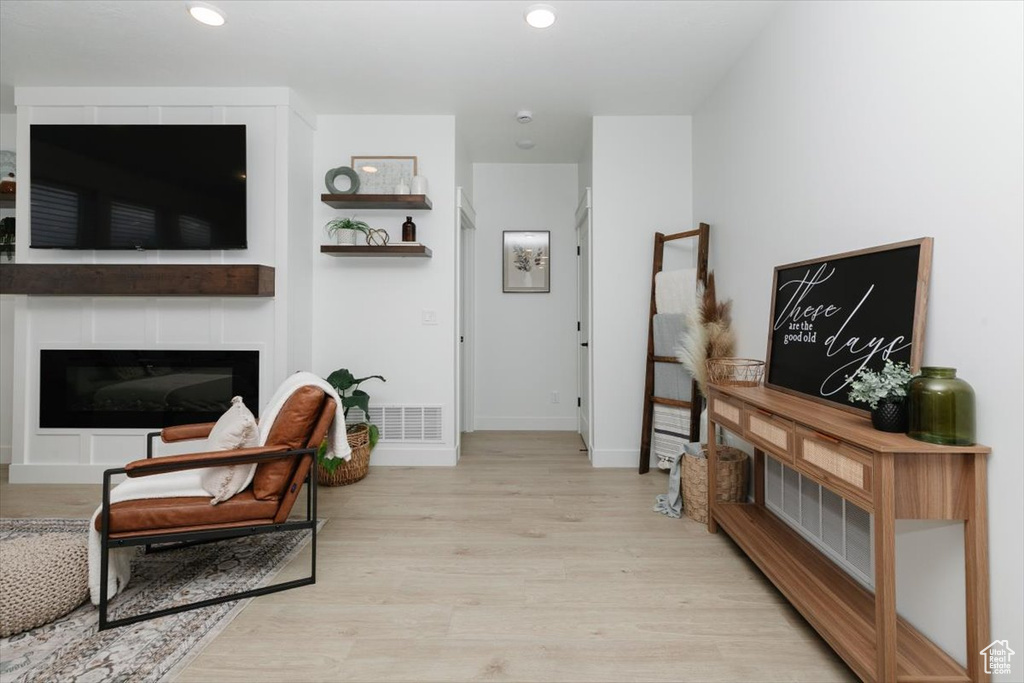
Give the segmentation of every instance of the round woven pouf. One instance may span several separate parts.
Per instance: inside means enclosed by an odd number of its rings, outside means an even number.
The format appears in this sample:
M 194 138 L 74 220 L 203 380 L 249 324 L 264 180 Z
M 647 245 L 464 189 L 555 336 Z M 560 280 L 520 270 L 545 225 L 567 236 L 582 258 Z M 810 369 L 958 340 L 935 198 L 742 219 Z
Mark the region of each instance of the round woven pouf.
M 88 561 L 87 538 L 85 533 L 71 534 L 46 534 L 4 541 L 2 550 L 3 560 L 0 564 L 0 638 L 4 638 L 48 623 L 71 612 L 88 598 Z

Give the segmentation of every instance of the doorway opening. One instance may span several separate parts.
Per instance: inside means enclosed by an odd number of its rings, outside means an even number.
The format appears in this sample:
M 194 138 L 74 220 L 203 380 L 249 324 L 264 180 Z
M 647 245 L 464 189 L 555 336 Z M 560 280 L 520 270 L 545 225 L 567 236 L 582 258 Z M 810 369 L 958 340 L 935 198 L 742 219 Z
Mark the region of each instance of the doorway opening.
M 578 368 L 577 378 L 578 386 L 578 413 L 577 418 L 578 430 L 588 454 L 588 459 L 592 459 L 593 443 L 593 422 L 591 393 L 592 385 L 591 314 L 592 271 L 591 264 L 592 190 L 588 186 L 582 195 L 576 212 L 577 264 L 578 356 L 577 360 Z

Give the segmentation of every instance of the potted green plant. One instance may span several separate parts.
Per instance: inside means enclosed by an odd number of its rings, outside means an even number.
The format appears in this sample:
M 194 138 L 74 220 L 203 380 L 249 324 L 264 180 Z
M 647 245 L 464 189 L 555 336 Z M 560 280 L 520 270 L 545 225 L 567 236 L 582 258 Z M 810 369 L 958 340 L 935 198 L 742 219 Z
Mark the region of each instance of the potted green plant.
M 370 226 L 364 221 L 357 220 L 354 218 L 339 218 L 331 220 L 325 225 L 325 229 L 328 235 L 336 238 L 338 244 L 343 245 L 355 245 L 357 242 L 357 233 L 362 233 L 364 236 L 369 234 Z
M 904 434 L 907 430 L 907 413 L 906 398 L 908 385 L 913 376 L 907 364 L 886 359 L 881 371 L 876 372 L 864 366 L 851 377 L 847 377 L 851 391 L 848 396 L 851 401 L 865 403 L 871 408 L 872 424 L 877 430 Z
M 335 486 L 355 483 L 368 474 L 369 456 L 379 439 L 379 427 L 369 421 L 369 395 L 359 387 L 364 382 L 371 379 L 377 379 L 386 382 L 384 376 L 376 375 L 357 378 L 347 369 L 343 368 L 333 372 L 327 377 L 327 381 L 337 392 L 342 402 L 343 411 L 346 421 L 351 408 L 356 407 L 363 411 L 364 421 L 347 427 L 347 438 L 352 451 L 351 460 L 346 462 L 338 458 L 326 459 L 326 441 L 322 443 L 318 451 L 318 483 L 330 486 Z

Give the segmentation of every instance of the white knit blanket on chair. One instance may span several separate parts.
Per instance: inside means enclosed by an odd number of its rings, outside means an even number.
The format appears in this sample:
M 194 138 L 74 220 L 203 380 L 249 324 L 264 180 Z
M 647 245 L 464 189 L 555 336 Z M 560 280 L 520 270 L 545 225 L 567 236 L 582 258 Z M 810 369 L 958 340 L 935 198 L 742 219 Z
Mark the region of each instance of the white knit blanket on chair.
M 124 480 L 109 491 L 111 504 L 132 500 L 173 497 L 213 497 L 201 485 L 200 470 L 186 470 Z M 134 556 L 138 546 L 109 549 L 108 599 L 114 596 L 128 583 L 131 573 L 131 560 Z M 88 549 L 89 581 L 90 599 L 95 606 L 100 602 L 100 580 L 101 538 L 95 526 L 97 518 L 102 510 L 102 504 L 94 513 L 90 521 Z
M 342 401 L 334 388 L 323 379 L 309 372 L 298 372 L 285 379 L 270 400 L 259 422 L 259 446 L 265 445 L 275 419 L 289 397 L 299 388 L 312 385 L 322 389 L 336 402 L 336 415 L 328 436 L 327 458 L 341 458 L 347 461 L 351 459 L 351 450 L 347 440 Z M 126 479 L 110 490 L 110 504 L 132 500 L 175 497 L 213 497 L 200 485 L 201 470 L 195 469 Z M 109 549 L 108 599 L 114 596 L 128 583 L 131 573 L 131 561 L 136 552 L 137 546 Z M 102 509 L 100 505 L 90 520 L 88 550 L 90 599 L 97 606 L 100 598 L 100 567 L 101 549 L 100 534 L 94 526 Z

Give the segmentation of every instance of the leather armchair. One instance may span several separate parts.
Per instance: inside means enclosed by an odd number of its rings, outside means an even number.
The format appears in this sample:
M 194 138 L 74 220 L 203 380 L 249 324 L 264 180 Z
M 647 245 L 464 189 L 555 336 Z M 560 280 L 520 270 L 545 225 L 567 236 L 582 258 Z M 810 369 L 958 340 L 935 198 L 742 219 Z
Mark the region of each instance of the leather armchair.
M 149 435 L 147 457 L 104 472 L 103 505 L 95 521 L 101 543 L 99 626 L 102 630 L 237 599 L 247 598 L 316 583 L 316 474 L 313 465 L 318 446 L 325 437 L 336 414 L 336 402 L 316 386 L 304 386 L 294 391 L 277 415 L 264 446 L 230 451 L 201 452 L 153 458 L 153 441 L 157 435 L 166 443 L 207 438 L 214 423 L 170 427 Z M 243 536 L 310 529 L 311 533 L 311 561 L 309 577 L 114 620 L 108 618 L 109 549 L 145 545 L 148 553 Z M 172 497 L 110 502 L 111 477 L 122 474 L 132 478 L 190 469 L 250 463 L 258 463 L 252 484 L 228 500 L 212 506 L 208 497 Z M 289 515 L 305 483 L 307 500 L 305 519 L 289 521 Z

